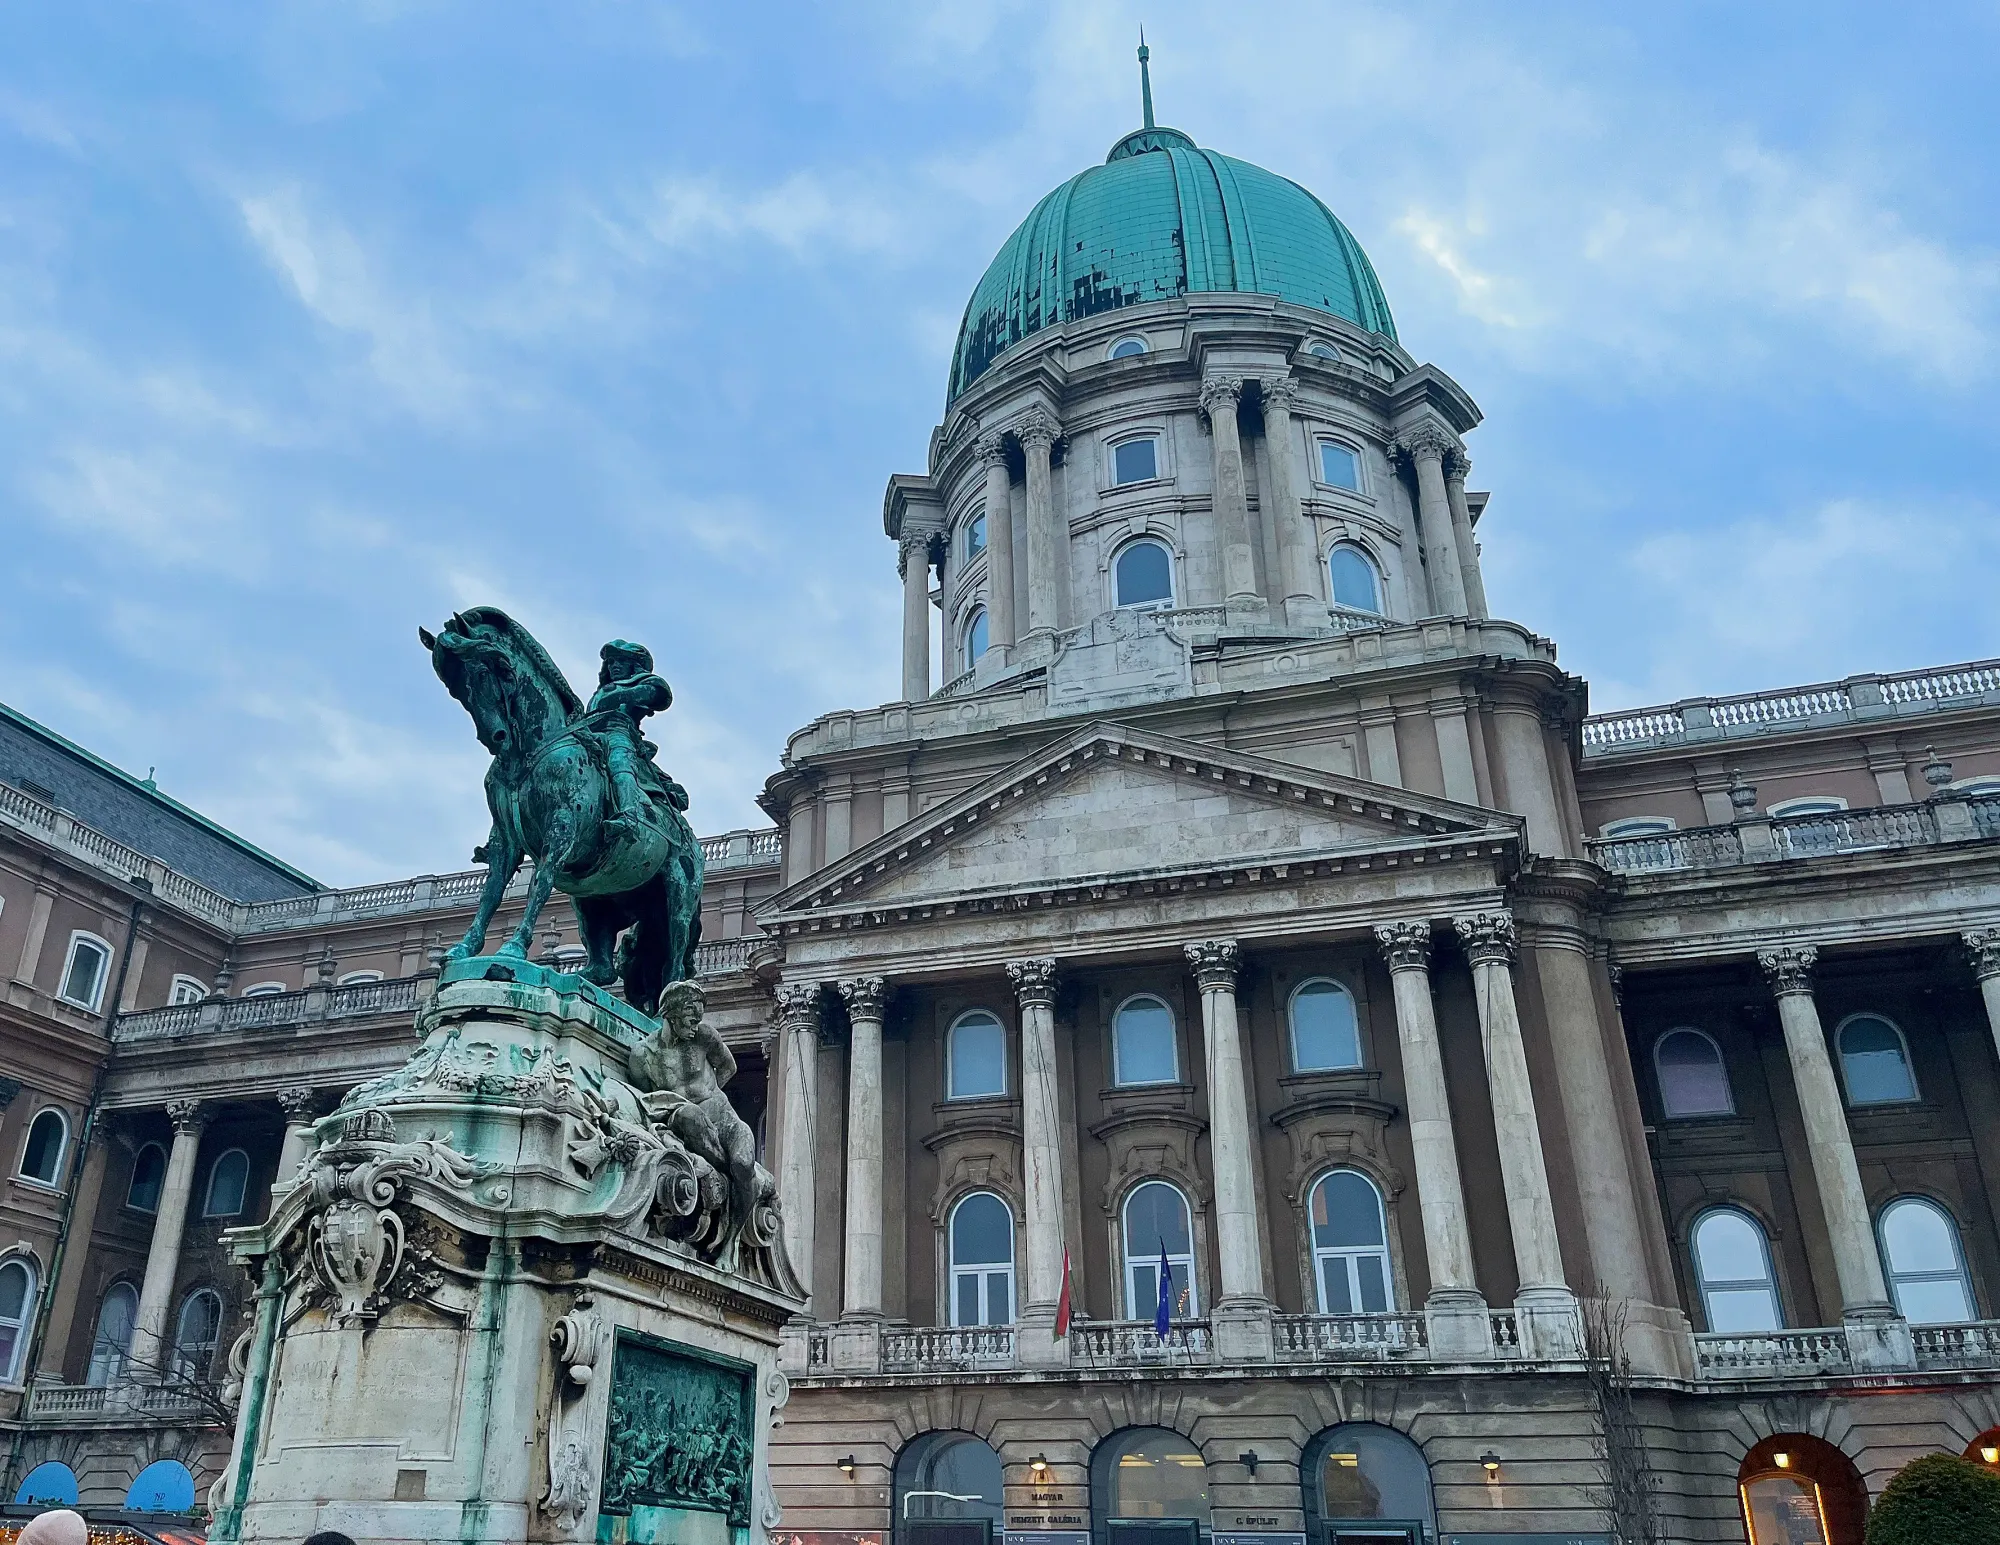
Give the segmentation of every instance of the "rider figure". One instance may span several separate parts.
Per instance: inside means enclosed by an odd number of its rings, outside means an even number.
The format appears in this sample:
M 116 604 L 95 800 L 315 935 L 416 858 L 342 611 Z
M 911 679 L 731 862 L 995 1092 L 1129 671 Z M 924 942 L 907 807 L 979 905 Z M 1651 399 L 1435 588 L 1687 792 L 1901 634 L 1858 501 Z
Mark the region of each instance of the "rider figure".
M 648 787 L 680 810 L 687 809 L 688 797 L 679 785 L 659 772 L 652 759 L 658 748 L 642 736 L 642 720 L 671 706 L 672 692 L 667 682 L 653 671 L 653 657 L 645 646 L 616 639 L 602 647 L 599 685 L 587 708 L 587 720 L 604 747 L 613 796 L 612 818 L 636 830 L 649 825 Z

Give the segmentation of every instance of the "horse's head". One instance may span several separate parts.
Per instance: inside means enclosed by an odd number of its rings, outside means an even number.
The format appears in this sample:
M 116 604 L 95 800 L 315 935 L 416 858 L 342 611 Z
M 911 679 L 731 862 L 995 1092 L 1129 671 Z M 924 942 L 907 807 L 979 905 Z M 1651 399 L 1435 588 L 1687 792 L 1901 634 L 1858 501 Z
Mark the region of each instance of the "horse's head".
M 419 640 L 431 655 L 436 674 L 472 717 L 479 742 L 496 758 L 529 752 L 562 725 L 567 716 L 556 692 L 540 677 L 545 673 L 524 655 L 513 636 L 511 624 L 500 628 L 476 612 L 473 621 L 456 613 L 436 635 L 420 627 Z

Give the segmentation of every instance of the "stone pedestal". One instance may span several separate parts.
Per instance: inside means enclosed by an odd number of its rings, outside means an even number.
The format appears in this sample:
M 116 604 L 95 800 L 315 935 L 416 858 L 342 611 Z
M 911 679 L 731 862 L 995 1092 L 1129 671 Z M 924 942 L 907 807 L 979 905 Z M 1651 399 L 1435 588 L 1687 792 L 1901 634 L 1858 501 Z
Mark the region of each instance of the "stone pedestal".
M 1568 1361 L 1584 1355 L 1584 1337 L 1578 1302 L 1573 1293 L 1565 1287 L 1524 1288 L 1516 1296 L 1515 1310 L 1523 1358 L 1544 1361 Z
M 519 960 L 482 958 L 450 965 L 417 1022 L 422 1047 L 400 1071 L 361 1087 L 314 1127 L 302 1174 L 263 1225 L 229 1233 L 230 1250 L 261 1282 L 231 1460 L 211 1495 L 215 1541 L 295 1541 L 334 1531 L 358 1542 L 689 1541 L 758 1545 L 778 1519 L 766 1468 L 767 1432 L 789 1386 L 777 1367 L 780 1329 L 803 1301 L 783 1249 L 773 1189 L 761 1172 L 751 1221 L 732 1238 L 721 1175 L 659 1124 L 627 1077 L 627 1054 L 658 1027 L 593 986 Z
M 1475 1290 L 1463 1288 L 1439 1288 L 1433 1290 L 1426 1301 L 1427 1338 L 1433 1358 L 1439 1361 L 1487 1361 L 1494 1352 L 1491 1315 L 1483 1295 Z
M 1275 1357 L 1273 1307 L 1269 1301 L 1258 1297 L 1227 1298 L 1217 1303 L 1210 1317 L 1218 1357 L 1225 1363 L 1270 1362 Z
M 1872 1372 L 1908 1370 L 1917 1366 L 1912 1330 L 1907 1320 L 1892 1312 L 1857 1311 L 1846 1314 L 1843 1321 L 1852 1365 L 1855 1370 Z

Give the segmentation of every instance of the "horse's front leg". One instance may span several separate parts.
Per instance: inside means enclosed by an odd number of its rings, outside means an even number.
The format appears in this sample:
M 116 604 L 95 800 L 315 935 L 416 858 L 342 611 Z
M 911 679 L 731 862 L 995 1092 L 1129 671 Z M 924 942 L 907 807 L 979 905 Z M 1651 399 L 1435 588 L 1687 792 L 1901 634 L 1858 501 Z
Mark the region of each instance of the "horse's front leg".
M 552 892 L 557 874 L 564 871 L 572 858 L 580 823 L 576 811 L 566 805 L 555 810 L 545 827 L 543 844 L 520 924 L 498 954 L 526 959 L 539 916 Z
M 497 821 L 484 845 L 474 857 L 483 856 L 488 866 L 475 915 L 462 940 L 447 953 L 447 960 L 456 961 L 476 956 L 483 947 L 490 923 L 521 861 L 518 851 L 510 847 Z

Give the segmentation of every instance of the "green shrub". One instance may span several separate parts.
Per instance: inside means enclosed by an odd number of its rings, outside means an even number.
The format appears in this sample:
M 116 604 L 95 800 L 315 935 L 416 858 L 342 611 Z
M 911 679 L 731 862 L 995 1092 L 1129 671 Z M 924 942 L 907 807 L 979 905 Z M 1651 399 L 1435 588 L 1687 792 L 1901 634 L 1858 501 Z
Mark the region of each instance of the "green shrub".
M 1947 1454 L 1933 1454 L 1911 1461 L 1890 1482 L 1871 1513 L 1866 1532 L 1867 1545 L 1994 1545 L 2000 1545 L 2000 1478 L 1982 1465 Z

